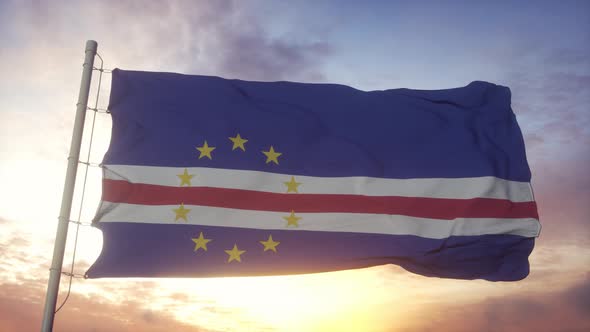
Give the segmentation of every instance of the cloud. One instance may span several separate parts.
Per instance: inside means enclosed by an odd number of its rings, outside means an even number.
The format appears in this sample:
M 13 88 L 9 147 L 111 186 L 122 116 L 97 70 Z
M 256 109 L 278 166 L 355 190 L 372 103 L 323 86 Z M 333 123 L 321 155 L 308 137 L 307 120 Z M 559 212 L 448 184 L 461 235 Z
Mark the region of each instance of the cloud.
M 569 303 L 582 315 L 587 315 L 590 311 L 590 273 L 585 281 L 571 288 L 564 293 L 564 297 L 567 303 Z
M 590 328 L 590 318 L 587 314 L 589 301 L 590 278 L 587 278 L 564 290 L 540 293 L 533 293 L 521 291 L 504 296 L 492 297 L 479 302 L 456 305 L 445 303 L 432 307 L 424 308 L 421 317 L 429 317 L 416 326 L 404 331 L 452 331 L 456 332 L 469 331 L 504 331 L 508 332 L 525 331 L 585 331 Z M 584 291 L 583 295 L 576 295 L 580 290 Z M 423 312 L 430 312 L 424 316 Z
M 572 48 L 560 49 L 554 49 L 548 52 L 547 56 L 545 58 L 545 63 L 552 66 L 565 66 L 581 68 L 590 69 L 590 58 L 588 55 L 589 51 L 587 46 L 586 48 L 580 48 L 576 49 Z
M 204 71 L 209 74 L 252 80 L 320 80 L 324 78 L 319 69 L 322 60 L 332 53 L 331 44 L 311 35 L 309 40 L 295 40 L 273 36 L 263 28 L 256 13 L 249 12 L 237 2 L 229 1 L 206 2 L 202 1 L 192 2 L 176 1 L 149 5 L 147 10 L 142 10 L 140 16 L 135 16 L 132 29 L 127 28 L 131 40 L 136 48 L 135 52 L 156 49 L 164 54 L 164 58 L 158 61 L 159 55 L 152 54 L 156 63 L 164 61 L 184 64 L 186 71 L 197 73 Z M 101 11 L 107 17 L 128 17 L 137 11 L 138 5 L 143 7 L 143 3 L 131 2 L 126 4 L 102 7 Z M 154 19 L 170 22 L 165 26 L 153 25 Z M 129 45 L 125 46 L 124 53 L 129 49 Z M 134 31 L 142 34 L 137 35 Z
M 120 304 L 114 304 L 84 296 L 73 294 L 68 301 L 67 305 L 56 316 L 54 328 L 59 331 L 84 331 L 111 332 L 132 330 L 136 331 L 157 332 L 172 331 L 203 332 L 208 330 L 178 322 L 168 313 L 146 310 L 143 303 L 130 301 Z M 29 284 L 23 285 L 5 283 L 0 285 L 0 331 L 38 331 L 41 325 L 44 289 L 38 285 Z
M 281 40 L 273 40 L 265 37 L 263 31 L 257 32 L 244 33 L 233 31 L 225 31 L 225 45 L 221 47 L 223 55 L 219 64 L 220 71 L 230 73 L 236 77 L 243 77 L 258 80 L 288 80 L 296 77 L 308 81 L 319 81 L 324 80 L 323 75 L 314 69 L 315 63 L 331 53 L 332 49 L 327 42 L 315 42 L 298 44 Z
M 324 79 L 319 67 L 325 58 L 332 54 L 334 48 L 319 34 L 311 35 L 306 39 L 291 39 L 288 34 L 276 36 L 271 34 L 261 23 L 263 16 L 237 1 L 176 1 L 156 2 L 111 0 L 99 2 L 72 2 L 33 3 L 12 8 L 18 28 L 4 33 L 26 42 L 6 53 L 14 61 L 23 62 L 15 54 L 27 54 L 27 60 L 37 64 L 34 68 L 47 70 L 47 61 L 41 61 L 41 55 L 60 67 L 73 61 L 81 62 L 81 49 L 84 39 L 96 38 L 99 43 L 99 51 L 107 61 L 107 66 L 119 66 L 131 69 L 180 71 L 254 80 L 317 80 Z M 52 42 L 48 43 L 46 33 L 51 26 Z M 75 12 L 92 14 L 81 16 L 71 16 Z M 78 29 L 70 29 L 71 25 L 76 25 Z M 52 46 L 58 44 L 65 46 L 61 48 Z M 68 21 L 72 24 L 61 24 Z

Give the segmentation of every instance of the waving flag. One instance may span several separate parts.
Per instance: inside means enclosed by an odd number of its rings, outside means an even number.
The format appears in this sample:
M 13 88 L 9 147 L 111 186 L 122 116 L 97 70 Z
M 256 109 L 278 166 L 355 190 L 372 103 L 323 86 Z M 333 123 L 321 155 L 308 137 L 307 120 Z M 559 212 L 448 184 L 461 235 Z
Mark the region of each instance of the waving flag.
M 528 257 L 541 228 L 530 186 L 530 176 L 522 136 L 510 106 L 510 89 L 485 82 L 474 82 L 463 88 L 433 91 L 401 89 L 364 92 L 343 85 L 281 82 L 251 82 L 214 77 L 114 70 L 109 108 L 113 119 L 112 142 L 103 160 L 104 175 L 102 201 L 93 225 L 102 230 L 104 242 L 100 256 L 86 274 L 90 277 L 199 277 L 298 274 L 368 267 L 391 263 L 426 276 L 469 279 L 519 280 L 529 273 Z

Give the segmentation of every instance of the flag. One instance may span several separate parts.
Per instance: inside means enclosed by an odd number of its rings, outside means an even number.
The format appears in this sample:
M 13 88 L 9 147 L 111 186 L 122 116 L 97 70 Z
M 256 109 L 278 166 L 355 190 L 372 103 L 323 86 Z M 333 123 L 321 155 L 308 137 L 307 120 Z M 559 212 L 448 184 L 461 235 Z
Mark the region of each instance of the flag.
M 102 164 L 104 170 L 102 199 L 93 225 L 103 232 L 103 246 L 101 254 L 87 272 L 87 277 L 204 277 L 302 274 L 396 264 L 411 272 L 427 276 L 464 279 L 519 280 L 529 273 L 528 259 L 540 230 L 522 135 L 510 106 L 510 89 L 485 82 L 474 82 L 462 88 L 430 91 L 403 89 L 364 92 L 344 85 L 283 82 L 253 82 L 216 77 L 119 70 L 113 70 L 109 109 L 113 121 L 111 142 Z

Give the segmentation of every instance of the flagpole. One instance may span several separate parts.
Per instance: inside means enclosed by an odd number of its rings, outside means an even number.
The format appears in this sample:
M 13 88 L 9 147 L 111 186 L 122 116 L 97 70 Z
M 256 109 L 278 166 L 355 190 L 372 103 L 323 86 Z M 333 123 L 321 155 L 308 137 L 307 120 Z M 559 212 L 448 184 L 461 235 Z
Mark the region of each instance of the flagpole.
M 76 112 L 65 181 L 60 212 L 58 220 L 58 224 L 50 273 L 47 290 L 41 332 L 52 332 L 58 294 L 65 248 L 69 223 L 80 151 L 86 112 L 95 56 L 97 52 L 97 42 L 89 39 L 86 43 L 85 56 Z

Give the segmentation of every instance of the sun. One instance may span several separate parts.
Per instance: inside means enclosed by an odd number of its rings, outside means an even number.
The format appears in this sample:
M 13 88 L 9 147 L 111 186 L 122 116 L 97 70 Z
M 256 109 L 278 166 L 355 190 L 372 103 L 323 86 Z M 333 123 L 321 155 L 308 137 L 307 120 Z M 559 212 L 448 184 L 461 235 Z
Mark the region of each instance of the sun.
M 191 324 L 199 325 L 206 319 L 208 326 L 223 329 L 246 331 L 258 331 L 264 328 L 274 331 L 387 331 L 381 315 L 387 315 L 387 320 L 394 319 L 395 313 L 391 305 L 384 306 L 383 302 L 391 302 L 397 296 L 385 293 L 380 287 L 371 287 L 380 277 L 376 272 L 379 268 L 304 275 L 290 276 L 193 279 L 178 279 L 163 281 L 166 285 L 194 297 L 195 302 L 175 306 L 175 314 L 178 320 Z M 156 309 L 169 307 L 171 303 L 154 304 Z M 211 303 L 203 307 L 202 303 Z

